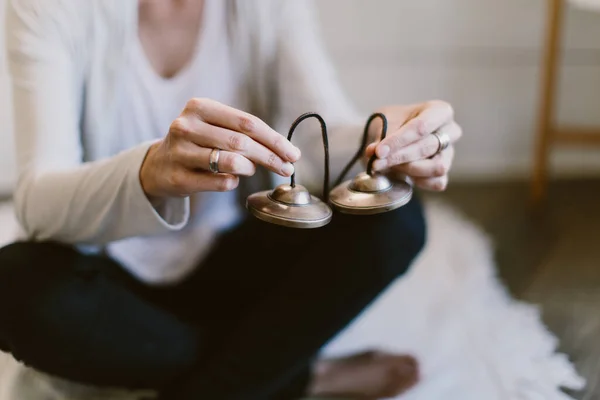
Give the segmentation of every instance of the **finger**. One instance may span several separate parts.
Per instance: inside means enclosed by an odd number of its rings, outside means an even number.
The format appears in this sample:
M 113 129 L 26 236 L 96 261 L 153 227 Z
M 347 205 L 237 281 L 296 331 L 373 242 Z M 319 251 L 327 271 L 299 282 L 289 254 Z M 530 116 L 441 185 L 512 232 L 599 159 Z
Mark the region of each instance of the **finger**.
M 216 174 L 209 172 L 199 172 L 183 168 L 179 168 L 170 179 L 170 183 L 176 192 L 183 195 L 187 195 L 195 193 L 208 191 L 223 192 L 231 191 L 237 188 L 239 184 L 239 178 L 233 175 L 224 173 Z
M 426 159 L 433 156 L 438 152 L 440 144 L 438 139 L 431 133 L 417 142 L 409 145 L 393 153 L 384 159 L 378 159 L 374 164 L 374 169 L 379 171 L 399 165 Z M 463 133 L 460 127 L 457 123 L 453 122 L 440 128 L 438 132 L 443 135 L 448 135 L 451 143 L 456 142 Z
M 222 150 L 219 152 L 218 167 L 218 171 L 222 173 L 226 173 L 238 176 L 253 176 L 256 172 L 255 164 L 240 154 Z M 209 171 L 210 157 L 213 149 L 200 147 L 191 144 L 189 149 L 180 151 L 180 160 L 188 169 L 200 169 L 205 171 Z
M 399 165 L 393 168 L 395 172 L 413 177 L 427 178 L 444 176 L 448 174 L 452 164 L 455 152 L 453 146 L 431 159 L 421 160 L 410 163 Z
M 418 187 L 422 189 L 431 191 L 440 192 L 445 191 L 447 187 L 449 180 L 447 175 L 443 177 L 427 178 L 412 178 L 413 184 Z
M 299 160 L 301 155 L 301 151 L 283 136 L 271 128 L 259 118 L 247 113 L 212 100 L 204 99 L 193 99 L 187 104 L 186 109 L 198 116 L 202 120 L 210 124 L 241 133 L 248 136 L 269 149 L 283 159 L 290 162 L 295 162 Z
M 365 155 L 369 158 L 373 156 L 375 153 L 376 147 L 377 149 L 378 142 L 376 142 L 368 145 L 365 151 Z
M 391 155 L 384 159 L 378 159 L 374 162 L 373 167 L 376 171 L 381 171 L 396 166 L 421 160 L 426 159 L 434 155 L 439 150 L 439 142 L 436 136 L 431 135 L 414 144 L 412 144 L 398 152 Z
M 229 174 L 214 174 L 210 172 L 203 172 L 201 173 L 196 173 L 189 178 L 191 182 L 202 191 L 206 191 L 225 192 L 235 190 L 239 184 L 239 177 Z
M 392 154 L 411 144 L 421 140 L 452 121 L 454 117 L 454 112 L 452 108 L 448 103 L 435 101 L 428 103 L 420 113 L 397 130 L 393 132 L 389 132 L 389 135 L 377 146 L 376 153 L 379 158 L 385 158 L 390 154 Z
M 280 175 L 287 177 L 291 176 L 294 171 L 293 165 L 289 162 L 282 159 L 271 150 L 247 136 L 243 134 L 227 129 L 213 125 L 197 119 L 187 118 L 179 118 L 172 124 L 170 132 L 185 142 L 192 142 L 198 146 L 211 149 L 215 148 L 228 151 L 242 155 L 254 163 L 263 166 Z

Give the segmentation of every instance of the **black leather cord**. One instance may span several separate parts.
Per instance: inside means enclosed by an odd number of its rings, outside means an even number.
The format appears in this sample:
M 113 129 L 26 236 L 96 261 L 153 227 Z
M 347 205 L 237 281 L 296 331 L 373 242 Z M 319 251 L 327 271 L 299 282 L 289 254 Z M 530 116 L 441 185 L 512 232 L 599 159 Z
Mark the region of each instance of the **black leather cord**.
M 309 118 L 314 118 L 318 119 L 321 125 L 322 135 L 325 157 L 325 173 L 323 187 L 323 200 L 327 203 L 329 199 L 329 188 L 330 168 L 329 145 L 326 123 L 320 115 L 316 113 L 309 112 L 297 118 L 292 125 L 289 131 L 287 140 L 291 141 L 295 130 L 303 121 Z M 296 184 L 296 173 L 294 172 L 291 177 L 291 181 L 290 185 L 295 188 Z
M 334 186 L 337 186 L 343 182 L 346 176 L 356 163 L 363 155 L 367 147 L 368 143 L 369 130 L 371 125 L 377 118 L 381 119 L 383 123 L 381 136 L 380 140 L 384 140 L 387 135 L 388 125 L 388 121 L 385 115 L 381 113 L 376 113 L 371 115 L 366 124 L 364 131 L 361 145 L 359 149 L 355 155 L 349 163 L 344 169 L 335 183 Z M 368 162 L 367 173 L 372 176 L 373 163 L 378 158 L 374 154 Z

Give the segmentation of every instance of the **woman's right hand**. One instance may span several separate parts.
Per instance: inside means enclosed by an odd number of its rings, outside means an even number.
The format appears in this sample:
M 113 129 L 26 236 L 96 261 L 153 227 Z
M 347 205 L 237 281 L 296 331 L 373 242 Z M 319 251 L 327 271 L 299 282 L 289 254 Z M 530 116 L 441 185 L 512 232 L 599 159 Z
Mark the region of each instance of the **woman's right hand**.
M 197 192 L 210 191 L 231 191 L 239 185 L 239 176 L 252 176 L 256 170 L 256 165 L 260 165 L 284 177 L 290 177 L 294 171 L 293 163 L 300 159 L 301 154 L 299 149 L 257 117 L 209 99 L 192 99 L 187 104 L 180 116 L 172 124 L 166 138 L 152 145 L 140 170 L 140 180 L 146 195 L 151 198 L 185 197 Z M 216 174 L 209 171 L 209 158 L 213 149 L 221 149 L 218 165 L 220 173 Z

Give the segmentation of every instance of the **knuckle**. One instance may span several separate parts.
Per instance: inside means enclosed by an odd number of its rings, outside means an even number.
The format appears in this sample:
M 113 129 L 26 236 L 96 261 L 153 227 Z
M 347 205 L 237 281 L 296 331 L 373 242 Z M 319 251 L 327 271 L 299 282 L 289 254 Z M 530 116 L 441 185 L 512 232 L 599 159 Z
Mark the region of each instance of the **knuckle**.
M 170 163 L 174 164 L 181 160 L 185 157 L 186 153 L 185 146 L 182 141 L 176 141 L 171 144 L 168 151 L 166 155 L 167 159 Z
M 411 123 L 413 124 L 413 128 L 416 132 L 419 137 L 425 137 L 431 132 L 428 132 L 426 124 L 424 120 L 420 119 L 416 119 Z
M 223 177 L 216 182 L 216 187 L 217 191 L 224 192 L 230 191 L 235 189 L 236 188 L 238 184 L 238 180 L 234 177 Z
M 253 133 L 257 129 L 258 123 L 257 118 L 253 116 L 249 115 L 242 115 L 239 119 L 238 123 L 240 132 L 249 133 Z
M 406 164 L 409 160 L 410 155 L 401 153 L 399 154 L 395 154 L 389 157 L 389 161 L 391 165 L 399 165 Z
M 395 135 L 390 138 L 391 140 L 388 142 L 392 150 L 399 149 L 400 149 L 405 145 L 404 140 L 401 135 Z
M 393 165 L 399 165 L 403 163 L 401 161 L 402 157 L 403 156 L 394 154 L 388 157 L 388 164 Z
M 188 135 L 190 131 L 188 125 L 188 123 L 185 117 L 177 117 L 172 123 L 170 129 L 170 133 L 175 136 L 178 137 L 184 137 Z
M 434 107 L 445 113 L 443 114 L 451 117 L 454 116 L 454 109 L 452 105 L 449 102 L 441 100 L 435 100 L 428 102 L 428 107 Z
M 440 100 L 429 100 L 424 103 L 423 106 L 424 109 L 433 108 L 437 107 L 440 102 Z
M 231 154 L 227 159 L 227 164 L 226 168 L 233 173 L 238 173 L 242 171 L 243 169 L 243 164 L 241 156 L 239 156 L 235 154 Z
M 210 100 L 203 98 L 193 98 L 188 101 L 186 105 L 186 109 L 192 111 L 197 114 L 201 114 L 203 110 L 205 110 L 207 103 Z
M 284 142 L 284 137 L 281 135 L 277 135 L 274 140 L 273 143 L 274 148 L 278 149 L 283 148 Z
M 229 145 L 231 149 L 231 150 L 243 152 L 247 150 L 248 146 L 248 141 L 249 141 L 248 137 L 243 135 L 237 134 L 232 134 L 229 139 Z
M 412 163 L 408 163 L 408 164 L 396 166 L 396 170 L 401 173 L 404 173 L 408 175 L 416 175 L 420 172 L 420 168 L 419 168 Z
M 428 101 L 425 103 L 426 107 L 430 107 L 428 108 L 435 107 L 439 107 L 446 103 L 445 101 L 438 99 L 434 99 L 429 101 Z
M 178 170 L 174 170 L 170 172 L 167 179 L 170 186 L 177 192 L 181 193 L 186 192 L 187 186 L 187 181 L 184 173 Z
M 279 163 L 278 161 L 278 157 L 273 153 L 271 153 L 268 157 L 266 161 L 267 166 L 272 168 L 276 168 L 277 167 Z
M 447 175 L 449 168 L 445 163 L 441 162 L 440 162 L 436 164 L 434 168 L 434 175 L 438 177 L 441 177 Z

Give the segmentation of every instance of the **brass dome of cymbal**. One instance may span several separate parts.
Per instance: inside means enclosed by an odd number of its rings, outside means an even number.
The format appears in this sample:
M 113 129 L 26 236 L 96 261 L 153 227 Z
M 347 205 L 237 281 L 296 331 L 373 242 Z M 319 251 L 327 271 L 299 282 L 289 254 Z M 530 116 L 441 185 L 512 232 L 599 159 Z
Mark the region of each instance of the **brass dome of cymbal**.
M 373 166 L 376 156 L 370 158 L 367 168 L 367 172 L 360 173 L 353 179 L 340 184 L 346 175 L 364 154 L 369 136 L 369 128 L 373 121 L 379 117 L 382 121 L 382 129 L 381 140 L 385 139 L 388 125 L 386 116 L 378 112 L 370 117 L 365 127 L 361 147 L 343 171 L 337 181 L 336 186 L 330 193 L 329 200 L 332 206 L 337 210 L 343 213 L 358 215 L 370 215 L 382 213 L 394 210 L 405 205 L 412 199 L 413 193 L 412 186 L 403 181 L 392 181 L 387 177 L 373 171 Z
M 272 200 L 288 205 L 299 206 L 303 206 L 311 204 L 311 195 L 305 187 L 298 185 L 294 187 L 290 185 L 279 185 L 269 196 Z
M 372 176 L 366 173 L 362 173 L 357 175 L 354 180 L 350 181 L 348 188 L 356 192 L 375 193 L 379 193 L 384 192 L 392 188 L 392 184 L 390 180 L 386 177 L 382 175 L 376 175 Z
M 254 216 L 264 221 L 282 226 L 294 228 L 307 229 L 319 228 L 326 225 L 331 221 L 333 213 L 329 206 L 316 197 L 311 195 L 305 187 L 298 185 L 294 187 L 290 185 L 281 185 L 272 191 L 265 191 L 253 194 L 247 198 L 247 208 Z
M 371 176 L 366 173 L 361 173 L 355 178 L 338 185 L 330 194 L 330 202 L 333 207 L 342 213 L 358 215 L 369 215 L 382 213 L 394 210 L 405 205 L 411 200 L 413 193 L 412 187 L 405 182 L 393 182 L 383 175 L 375 175 Z

